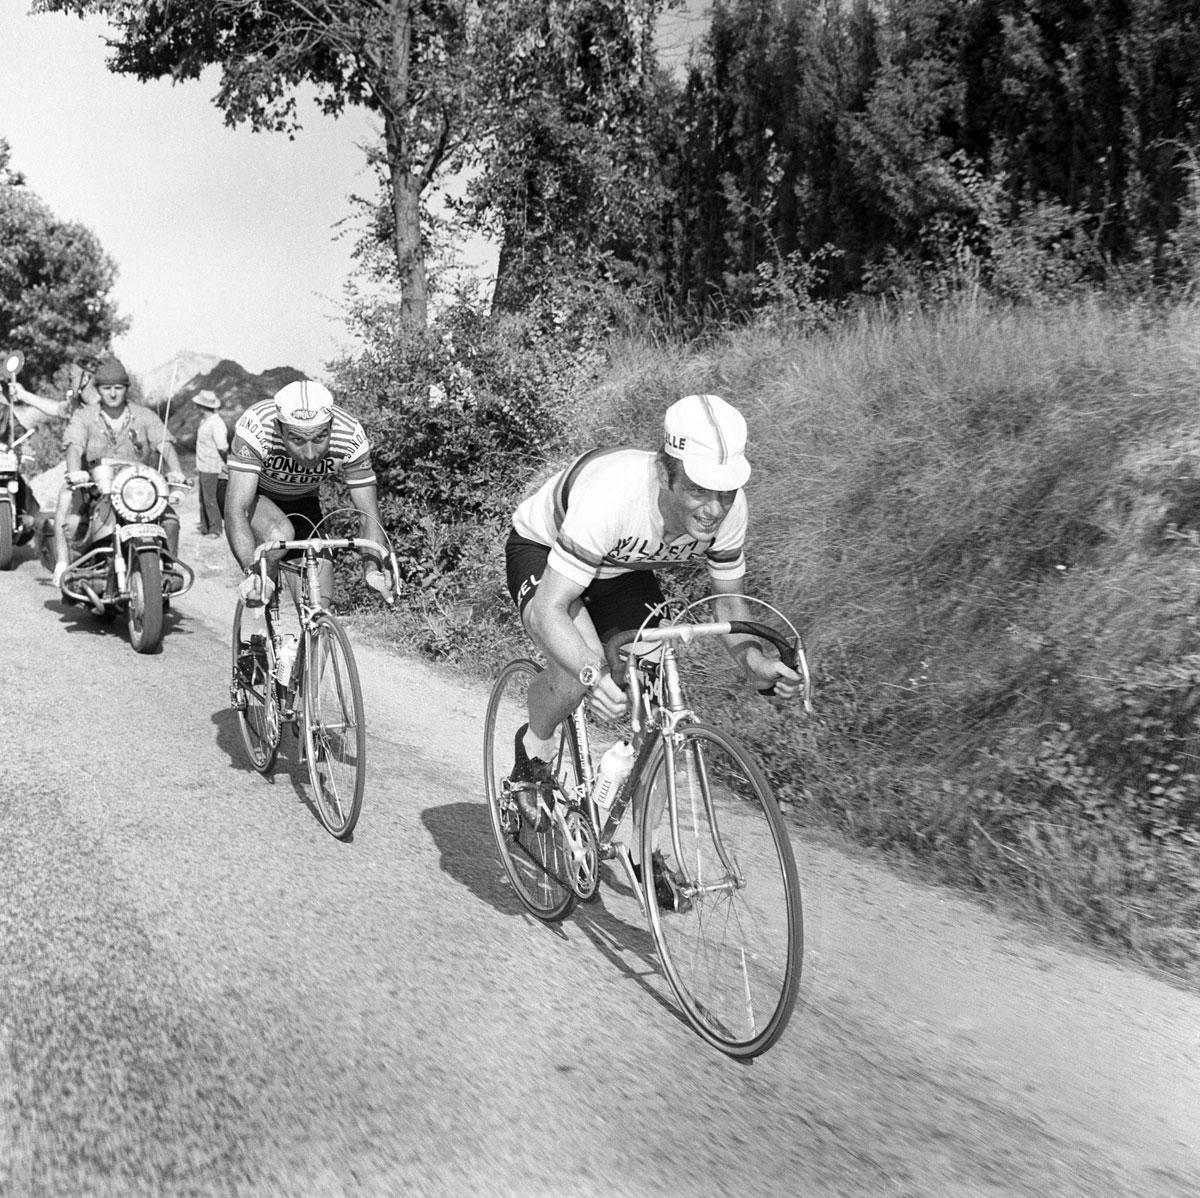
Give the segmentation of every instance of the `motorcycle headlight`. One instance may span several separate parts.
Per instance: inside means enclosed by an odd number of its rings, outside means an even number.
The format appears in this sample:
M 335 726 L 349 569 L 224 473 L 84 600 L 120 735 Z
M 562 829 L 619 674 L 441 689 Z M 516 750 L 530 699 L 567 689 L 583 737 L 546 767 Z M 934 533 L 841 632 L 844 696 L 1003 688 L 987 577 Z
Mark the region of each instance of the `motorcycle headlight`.
M 130 468 L 121 472 L 114 481 L 111 499 L 114 508 L 125 520 L 136 523 L 152 521 L 158 518 L 167 505 L 166 487 L 159 485 L 154 475 L 143 469 Z

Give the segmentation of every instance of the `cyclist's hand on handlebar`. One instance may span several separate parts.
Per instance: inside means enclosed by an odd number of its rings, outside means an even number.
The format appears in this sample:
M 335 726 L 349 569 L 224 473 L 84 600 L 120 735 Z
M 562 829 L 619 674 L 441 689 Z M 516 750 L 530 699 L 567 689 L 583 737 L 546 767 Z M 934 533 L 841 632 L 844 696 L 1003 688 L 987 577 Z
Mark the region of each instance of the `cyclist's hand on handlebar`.
M 259 572 L 256 568 L 252 573 L 246 575 L 238 586 L 238 595 L 246 605 L 252 607 L 262 605 L 269 601 L 276 587 L 268 576 L 265 580 L 265 589 Z
M 618 719 L 624 716 L 628 709 L 627 695 L 607 670 L 591 690 L 589 697 L 591 706 L 598 714 L 611 719 Z
M 746 655 L 745 666 L 755 686 L 761 693 L 787 699 L 795 698 L 802 688 L 803 680 L 799 674 L 785 665 L 779 658 L 767 655 L 757 648 L 752 648 Z
M 91 481 L 88 471 L 84 470 L 78 470 L 76 471 L 68 471 L 65 476 L 65 480 L 68 485 L 72 487 L 78 487 L 86 485 Z
M 366 568 L 363 574 L 363 580 L 366 585 L 378 593 L 385 602 L 390 605 L 394 604 L 395 597 L 390 578 L 385 570 L 377 568 Z

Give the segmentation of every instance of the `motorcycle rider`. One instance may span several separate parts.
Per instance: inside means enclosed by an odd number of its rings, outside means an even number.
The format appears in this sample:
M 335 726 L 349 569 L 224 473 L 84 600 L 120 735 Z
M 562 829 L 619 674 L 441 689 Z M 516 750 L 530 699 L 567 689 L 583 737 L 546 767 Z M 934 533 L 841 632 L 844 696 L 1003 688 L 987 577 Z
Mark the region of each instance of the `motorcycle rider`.
M 98 404 L 78 410 L 71 418 L 64 433 L 66 473 L 59 499 L 54 535 L 56 563 L 53 582 L 59 586 L 69 564 L 68 540 L 76 534 L 85 504 L 83 487 L 90 479 L 90 467 L 107 457 L 147 464 L 161 451 L 169 485 L 176 486 L 186 482 L 173 442 L 173 437 L 155 412 L 128 400 L 129 376 L 123 364 L 113 356 L 102 360 L 92 380 L 101 400 Z M 174 508 L 168 505 L 161 519 L 171 555 L 178 556 L 180 522 Z

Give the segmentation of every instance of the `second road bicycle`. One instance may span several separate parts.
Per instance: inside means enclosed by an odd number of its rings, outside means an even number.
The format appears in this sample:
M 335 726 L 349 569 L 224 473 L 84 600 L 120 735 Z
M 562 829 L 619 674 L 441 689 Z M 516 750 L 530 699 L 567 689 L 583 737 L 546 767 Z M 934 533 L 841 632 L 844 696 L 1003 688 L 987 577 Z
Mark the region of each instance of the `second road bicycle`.
M 492 688 L 485 725 L 485 788 L 493 835 L 506 872 L 522 905 L 540 920 L 554 924 L 597 894 L 603 861 L 618 861 L 647 918 L 664 972 L 688 1022 L 709 1043 L 737 1059 L 758 1056 L 778 1040 L 793 1011 L 800 978 L 803 943 L 802 895 L 787 826 L 769 784 L 755 757 L 731 735 L 700 720 L 685 698 L 679 646 L 712 637 L 746 633 L 774 644 L 784 662 L 801 673 L 804 710 L 811 711 L 809 672 L 800 635 L 773 607 L 747 597 L 745 601 L 769 610 L 789 631 L 785 634 L 759 620 L 700 621 L 695 614 L 712 597 L 687 606 L 675 618 L 656 626 L 644 625 L 619 651 L 627 664 L 633 762 L 610 807 L 598 804 L 594 726 L 582 703 L 561 727 L 553 762 L 554 787 L 537 787 L 542 808 L 536 820 L 523 815 L 517 791 L 532 784 L 511 781 L 515 734 L 527 718 L 526 691 L 541 667 L 524 657 L 504 666 Z M 631 808 L 639 868 L 628 845 L 616 839 L 624 814 Z
M 362 537 L 318 538 L 269 541 L 257 547 L 253 561 L 265 583 L 267 555 L 295 550 L 300 557 L 280 562 L 280 584 L 256 617 L 240 599 L 233 617 L 231 703 L 237 713 L 242 738 L 255 769 L 266 775 L 274 768 L 284 724 L 292 725 L 301 743 L 311 785 L 312 803 L 321 822 L 334 838 L 345 839 L 353 832 L 361 811 L 366 777 L 366 721 L 359 675 L 351 643 L 342 623 L 322 605 L 320 583 L 321 560 L 340 551 L 371 551 L 390 564 L 393 579 L 399 578 L 395 556 L 379 543 Z M 299 633 L 294 637 L 281 630 L 280 595 L 286 586 L 292 596 Z

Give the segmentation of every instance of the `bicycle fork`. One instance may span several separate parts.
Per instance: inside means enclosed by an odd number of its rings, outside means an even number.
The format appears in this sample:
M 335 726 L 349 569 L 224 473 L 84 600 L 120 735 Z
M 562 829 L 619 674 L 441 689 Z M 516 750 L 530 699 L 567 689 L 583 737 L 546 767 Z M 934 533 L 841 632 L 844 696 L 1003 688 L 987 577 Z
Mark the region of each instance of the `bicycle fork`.
M 679 748 L 674 733 L 666 737 L 666 760 L 667 812 L 672 848 L 680 876 L 674 883 L 681 895 L 692 901 L 701 895 L 727 894 L 746 888 L 744 876 L 725 848 L 714 803 L 707 769 L 701 745 L 693 742 L 687 750 L 693 768 L 689 773 L 688 797 L 691 807 L 691 820 L 698 841 L 701 827 L 697 805 L 697 789 L 703 806 L 708 835 L 723 867 L 723 875 L 707 881 L 702 875 L 704 858 L 697 845 L 695 856 L 695 878 L 691 876 L 688 859 L 684 852 L 679 823 L 679 778 L 676 755 Z

